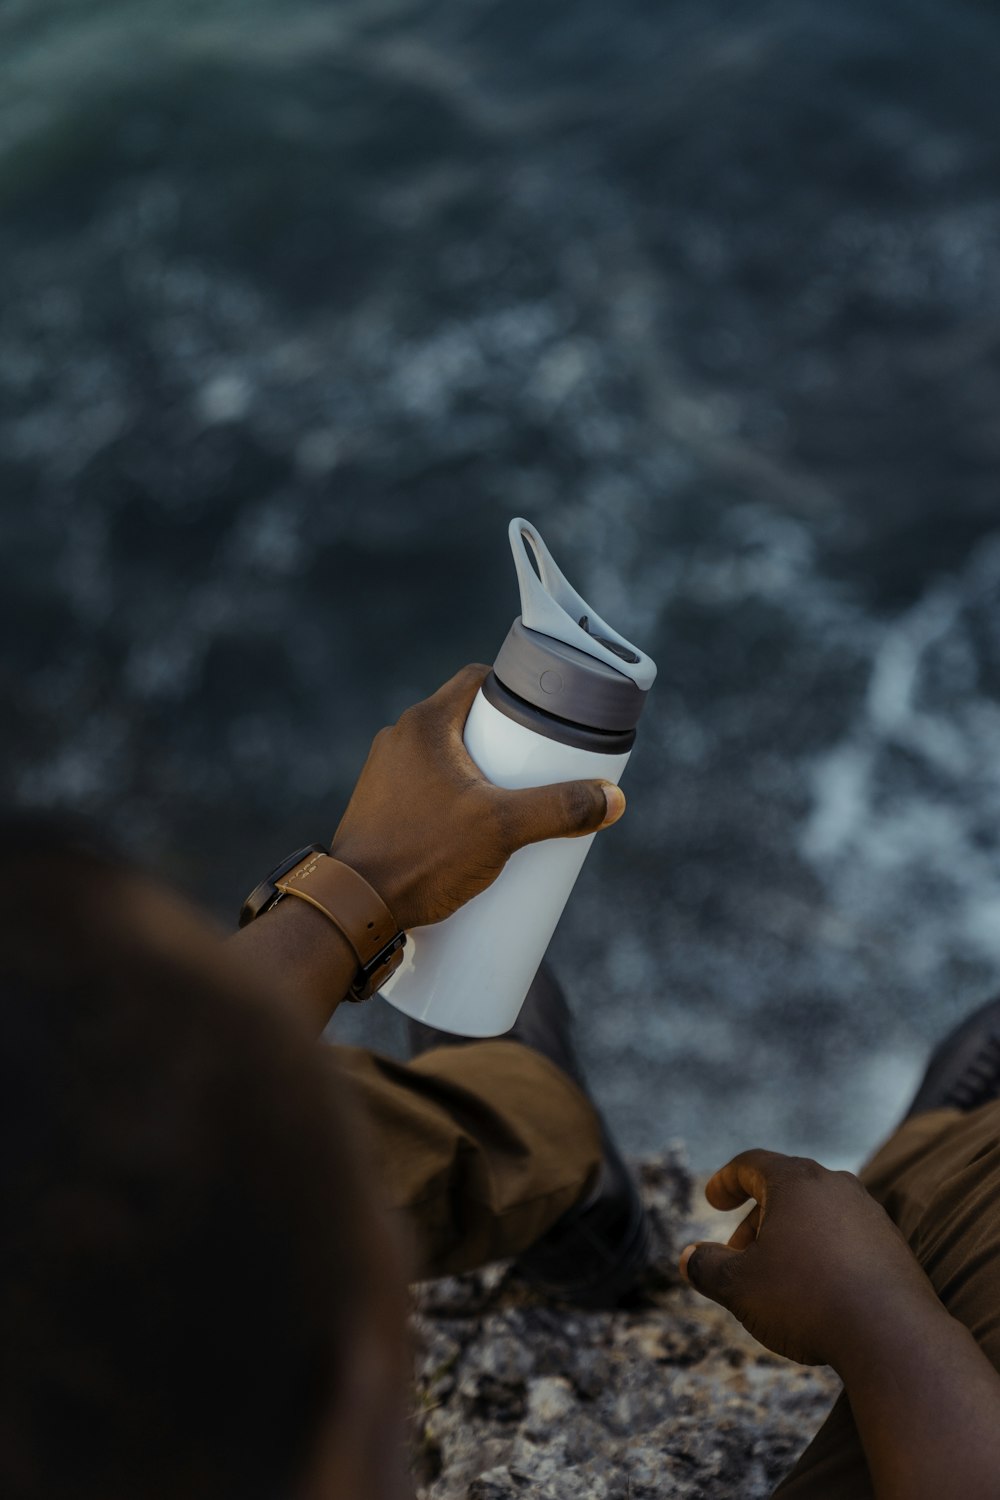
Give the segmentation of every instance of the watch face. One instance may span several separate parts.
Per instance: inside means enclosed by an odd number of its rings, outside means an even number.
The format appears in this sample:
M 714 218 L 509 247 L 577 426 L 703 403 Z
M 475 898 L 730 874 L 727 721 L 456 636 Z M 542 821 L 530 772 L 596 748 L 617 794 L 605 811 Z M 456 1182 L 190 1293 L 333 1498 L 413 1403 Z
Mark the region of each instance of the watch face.
M 240 912 L 238 926 L 242 928 L 247 925 L 264 911 L 276 898 L 278 894 L 269 880 L 265 880 L 250 893 L 244 902 Z
M 280 863 L 247 897 L 240 912 L 239 924 L 241 928 L 270 908 L 282 896 L 276 889 L 276 882 L 312 853 L 327 853 L 325 846 L 317 844 L 311 844 L 298 850 Z

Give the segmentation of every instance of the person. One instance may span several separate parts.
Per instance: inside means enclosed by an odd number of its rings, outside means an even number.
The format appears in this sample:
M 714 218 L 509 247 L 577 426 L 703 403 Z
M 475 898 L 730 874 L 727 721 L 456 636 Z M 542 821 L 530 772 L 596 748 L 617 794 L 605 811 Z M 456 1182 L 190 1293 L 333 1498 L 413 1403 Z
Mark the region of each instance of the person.
M 310 1044 L 245 967 L 225 954 L 216 931 L 178 900 L 53 822 L 31 819 L 0 826 L 0 995 L 4 1040 L 0 1061 L 0 1489 L 6 1500 L 104 1500 L 286 1495 L 398 1495 L 403 1478 L 381 1474 L 400 1448 L 383 1442 L 389 1409 L 401 1401 L 400 1297 L 391 1241 L 377 1215 L 350 1141 L 350 1123 Z
M 277 901 L 227 942 L 176 898 L 56 829 L 28 823 L 0 829 L 0 965 L 5 1044 L 0 1060 L 0 1494 L 18 1500 L 124 1500 L 124 1496 L 400 1500 L 408 1494 L 404 1414 L 407 1384 L 401 1218 L 408 1224 L 418 1274 L 511 1252 L 542 1282 L 584 1299 L 620 1292 L 619 1253 L 635 1269 L 636 1221 L 599 1118 L 574 1070 L 561 991 L 543 975 L 525 1039 L 429 1047 L 408 1066 L 314 1043 L 336 1003 L 357 988 L 358 956 L 344 931 L 306 899 Z M 976 1016 L 935 1058 L 913 1112 L 859 1181 L 806 1162 L 750 1151 L 712 1178 L 708 1193 L 719 1206 L 758 1203 L 729 1245 L 688 1247 L 682 1269 L 694 1286 L 727 1305 L 768 1345 L 799 1359 L 829 1361 L 842 1373 L 847 1395 L 785 1486 L 784 1496 L 993 1496 L 1000 1467 L 996 1276 L 1000 1046 L 996 1010 Z M 483 782 L 461 748 L 461 723 L 484 669 L 468 669 L 378 737 L 328 855 L 357 871 L 405 923 L 439 919 L 490 883 L 512 851 L 533 839 L 588 833 L 615 820 L 624 804 L 598 782 L 506 793 Z
M 407 1494 L 405 1279 L 525 1250 L 526 1273 L 584 1301 L 611 1298 L 644 1258 L 643 1220 L 635 1188 L 574 1071 L 562 991 L 544 974 L 534 986 L 529 1040 L 433 1048 L 408 1067 L 350 1049 L 315 1045 L 333 1010 L 356 986 L 358 957 L 343 931 L 307 901 L 282 900 L 227 941 L 185 903 L 55 823 L 11 818 L 0 829 L 0 1205 L 0 1494 L 7 1500 L 325 1500 L 398 1500 Z M 377 887 L 404 927 L 441 919 L 491 882 L 514 850 L 536 839 L 590 834 L 620 817 L 625 799 L 601 781 L 507 793 L 482 779 L 463 750 L 460 730 L 486 669 L 469 668 L 378 736 L 330 850 Z M 406 1210 L 413 1244 L 405 1246 L 384 1205 Z

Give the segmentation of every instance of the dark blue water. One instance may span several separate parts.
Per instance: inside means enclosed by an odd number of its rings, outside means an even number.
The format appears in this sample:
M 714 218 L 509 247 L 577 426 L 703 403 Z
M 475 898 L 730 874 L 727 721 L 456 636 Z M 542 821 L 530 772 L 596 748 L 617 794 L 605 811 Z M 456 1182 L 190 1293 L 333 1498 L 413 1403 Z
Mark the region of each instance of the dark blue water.
M 661 662 L 661 676 L 627 780 L 630 816 L 595 849 L 556 941 L 598 1091 L 633 1148 L 684 1135 L 699 1165 L 753 1142 L 852 1161 L 898 1109 L 930 1038 L 1000 981 L 1000 15 L 973 0 L 806 0 L 761 4 L 497 0 L 156 4 L 8 0 L 0 16 L 0 593 L 4 784 L 19 802 L 84 810 L 228 920 L 247 886 L 289 847 L 331 833 L 374 730 L 468 659 L 490 659 L 517 607 L 504 526 L 515 512 L 533 518 L 584 595 Z M 394 1014 L 381 1004 L 342 1018 L 339 1034 L 399 1042 Z

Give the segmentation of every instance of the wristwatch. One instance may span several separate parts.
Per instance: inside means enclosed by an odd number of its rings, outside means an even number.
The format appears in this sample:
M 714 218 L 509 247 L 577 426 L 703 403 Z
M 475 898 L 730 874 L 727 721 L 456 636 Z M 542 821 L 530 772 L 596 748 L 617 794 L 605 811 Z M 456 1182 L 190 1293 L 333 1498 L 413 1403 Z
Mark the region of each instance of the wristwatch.
M 331 855 L 322 845 L 311 844 L 288 856 L 253 890 L 241 909 L 239 924 L 241 928 L 267 912 L 288 895 L 303 900 L 317 909 L 341 931 L 358 959 L 358 972 L 350 990 L 350 1000 L 363 1001 L 377 992 L 402 962 L 406 936 L 381 897 L 356 870 Z

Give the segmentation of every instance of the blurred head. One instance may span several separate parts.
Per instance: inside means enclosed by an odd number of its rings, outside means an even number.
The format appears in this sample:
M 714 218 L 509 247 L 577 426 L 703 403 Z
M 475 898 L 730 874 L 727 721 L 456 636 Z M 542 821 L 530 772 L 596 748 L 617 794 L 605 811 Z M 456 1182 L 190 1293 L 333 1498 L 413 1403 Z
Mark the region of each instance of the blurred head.
M 211 929 L 178 901 L 136 875 L 38 826 L 0 827 L 0 1493 L 8 1500 L 200 1500 L 316 1500 L 349 1494 L 359 1500 L 399 1500 L 404 1466 L 400 1411 L 404 1359 L 400 1284 L 391 1240 L 365 1188 L 350 1127 L 321 1051 L 261 996 Z

